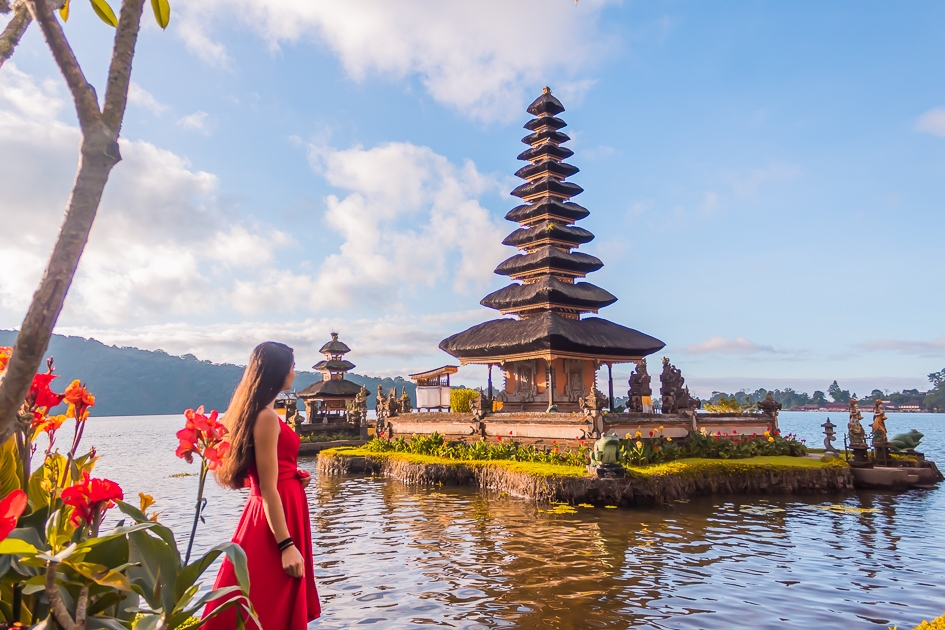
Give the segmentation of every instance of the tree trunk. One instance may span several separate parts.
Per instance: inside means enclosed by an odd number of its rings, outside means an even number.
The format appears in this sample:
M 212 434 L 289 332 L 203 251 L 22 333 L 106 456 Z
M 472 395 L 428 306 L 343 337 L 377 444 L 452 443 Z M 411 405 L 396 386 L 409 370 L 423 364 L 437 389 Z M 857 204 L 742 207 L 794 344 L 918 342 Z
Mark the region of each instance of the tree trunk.
M 14 431 L 16 411 L 23 403 L 33 378 L 41 364 L 50 339 L 88 238 L 110 171 L 120 159 L 117 140 L 101 126 L 97 132 L 83 138 L 78 171 L 65 219 L 44 276 L 21 326 L 5 376 L 0 385 L 0 442 L 6 441 Z

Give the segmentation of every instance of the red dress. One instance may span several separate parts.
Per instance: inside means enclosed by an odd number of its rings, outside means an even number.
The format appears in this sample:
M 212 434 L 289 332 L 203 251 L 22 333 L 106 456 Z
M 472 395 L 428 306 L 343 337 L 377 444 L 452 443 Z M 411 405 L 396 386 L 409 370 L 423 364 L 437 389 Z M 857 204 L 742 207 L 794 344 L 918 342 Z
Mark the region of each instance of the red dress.
M 309 621 L 320 617 L 320 605 L 314 579 L 310 522 L 307 500 L 301 481 L 308 474 L 298 469 L 297 462 L 300 438 L 288 425 L 280 421 L 280 433 L 277 444 L 278 472 L 277 488 L 282 501 L 289 533 L 304 559 L 304 578 L 294 578 L 285 573 L 277 543 L 267 521 L 260 492 L 258 475 L 254 467 L 249 468 L 248 481 L 251 490 L 232 541 L 239 544 L 246 553 L 250 583 L 250 599 L 264 630 L 305 630 Z M 232 630 L 237 627 L 234 607 L 209 620 L 202 628 L 206 630 Z M 228 559 L 224 559 L 213 589 L 237 585 L 234 568 Z M 221 599 L 206 605 L 205 616 L 225 600 Z M 247 628 L 256 630 L 255 624 L 248 623 Z

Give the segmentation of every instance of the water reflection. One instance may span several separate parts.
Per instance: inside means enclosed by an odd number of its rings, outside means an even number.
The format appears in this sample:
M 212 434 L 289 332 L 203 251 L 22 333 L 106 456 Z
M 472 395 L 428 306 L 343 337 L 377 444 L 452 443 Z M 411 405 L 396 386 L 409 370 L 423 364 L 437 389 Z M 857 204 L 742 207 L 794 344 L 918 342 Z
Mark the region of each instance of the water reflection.
M 902 495 L 871 493 L 805 499 L 713 498 L 646 510 L 577 509 L 576 514 L 551 514 L 528 502 L 478 492 L 470 488 L 409 488 L 393 480 L 362 478 L 317 479 L 308 489 L 315 543 L 316 569 L 325 614 L 312 628 L 349 628 L 358 624 L 387 629 L 436 625 L 455 628 L 680 628 L 705 629 L 741 627 L 886 628 L 888 623 L 908 628 L 945 610 L 945 537 L 939 525 L 945 515 L 945 492 L 916 490 Z M 132 501 L 140 490 L 155 495 L 163 520 L 184 540 L 192 517 L 197 478 L 171 476 L 196 469 L 173 457 L 178 417 L 92 419 L 86 432 L 88 445 L 96 444 L 103 455 L 96 472 L 119 482 Z M 232 534 L 245 496 L 209 484 L 208 520 L 200 528 L 196 546 L 198 554 Z M 927 455 L 945 461 L 945 432 L 936 417 L 908 419 L 928 436 Z M 797 429 L 809 436 L 824 419 L 798 413 Z M 301 465 L 314 471 L 313 459 Z

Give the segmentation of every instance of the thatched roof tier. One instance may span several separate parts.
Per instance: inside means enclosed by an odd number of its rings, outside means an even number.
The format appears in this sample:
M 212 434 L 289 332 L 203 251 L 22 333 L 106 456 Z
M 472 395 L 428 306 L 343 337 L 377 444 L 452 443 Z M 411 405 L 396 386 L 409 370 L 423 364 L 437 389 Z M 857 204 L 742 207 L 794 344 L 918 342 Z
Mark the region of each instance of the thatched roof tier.
M 566 133 L 551 129 L 543 129 L 532 133 L 522 138 L 522 142 L 530 146 L 535 146 L 543 142 L 550 142 L 554 144 L 560 144 L 569 141 L 570 137 Z
M 331 379 L 313 383 L 298 393 L 298 397 L 303 399 L 314 398 L 318 399 L 325 398 L 354 398 L 361 389 L 361 386 L 350 381 L 339 379 Z
M 314 365 L 313 369 L 323 372 L 346 372 L 356 367 L 355 364 L 343 359 L 339 360 L 335 359 L 330 359 L 328 360 L 324 360 Z
M 489 321 L 447 338 L 439 344 L 440 348 L 465 363 L 491 363 L 538 358 L 583 358 L 611 362 L 624 362 L 635 361 L 661 350 L 665 345 L 662 341 L 638 331 L 597 317 L 591 317 L 579 320 L 570 319 L 553 312 L 547 312 L 524 319 L 502 319 Z
M 549 176 L 535 180 L 526 182 L 511 191 L 511 195 L 526 199 L 526 200 L 544 195 L 566 199 L 577 195 L 583 192 L 583 188 L 576 184 L 562 181 L 558 178 Z
M 506 313 L 529 311 L 540 309 L 563 308 L 580 312 L 595 312 L 600 308 L 616 302 L 617 298 L 607 291 L 590 283 L 585 282 L 577 283 L 564 282 L 552 276 L 545 276 L 526 284 L 512 284 L 488 295 L 480 301 L 482 305 Z
M 496 274 L 519 278 L 534 275 L 541 272 L 554 273 L 570 276 L 580 277 L 602 268 L 603 264 L 601 260 L 596 257 L 580 252 L 566 252 L 556 247 L 550 246 L 543 246 L 527 254 L 518 254 L 501 263 L 495 270 Z
M 517 206 L 507 213 L 505 217 L 507 220 L 524 224 L 531 224 L 542 219 L 548 219 L 558 223 L 570 224 L 588 216 L 590 211 L 574 202 L 562 202 L 561 200 L 549 197 L 535 202 Z
M 333 332 L 331 335 L 332 339 L 321 347 L 319 353 L 331 355 L 342 355 L 350 352 L 350 348 L 345 343 L 338 341 L 338 333 Z
M 531 131 L 536 131 L 542 129 L 560 129 L 568 125 L 566 122 L 560 118 L 553 116 L 544 116 L 532 119 L 525 124 L 524 128 Z
M 526 111 L 536 117 L 550 116 L 554 116 L 566 110 L 559 100 L 552 95 L 549 88 L 545 87 L 541 96 L 536 99 L 528 106 Z
M 540 246 L 555 243 L 560 243 L 567 247 L 576 247 L 582 244 L 587 243 L 594 239 L 594 235 L 590 232 L 579 227 L 560 224 L 547 220 L 531 226 L 517 229 L 503 240 L 503 244 L 523 248 L 533 249 Z
M 574 155 L 573 151 L 565 147 L 560 147 L 550 143 L 527 149 L 518 155 L 517 159 L 525 161 L 534 162 L 544 161 L 549 159 L 559 161 L 569 158 Z
M 551 177 L 559 179 L 563 179 L 578 173 L 580 169 L 567 163 L 548 160 L 535 164 L 529 164 L 521 168 L 515 172 L 515 176 L 527 180 L 534 180 L 545 177 Z

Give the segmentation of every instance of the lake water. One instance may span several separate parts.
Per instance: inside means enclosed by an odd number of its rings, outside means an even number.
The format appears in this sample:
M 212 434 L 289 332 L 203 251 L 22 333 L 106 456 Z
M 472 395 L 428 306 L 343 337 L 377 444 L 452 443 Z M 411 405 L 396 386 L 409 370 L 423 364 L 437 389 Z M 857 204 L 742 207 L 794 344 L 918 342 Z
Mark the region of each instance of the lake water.
M 315 547 L 315 566 L 324 615 L 311 628 L 411 628 L 431 625 L 453 628 L 883 628 L 896 623 L 902 629 L 945 612 L 945 489 L 894 494 L 863 492 L 832 497 L 763 498 L 707 498 L 660 508 L 628 510 L 578 508 L 578 514 L 549 514 L 531 502 L 460 488 L 410 488 L 392 480 L 352 477 L 314 480 L 308 490 Z M 132 503 L 140 490 L 154 495 L 162 522 L 173 528 L 183 549 L 192 519 L 197 477 L 172 477 L 198 469 L 174 457 L 175 433 L 184 423 L 182 416 L 91 418 L 82 444 L 97 446 L 102 457 L 95 474 L 118 481 Z M 246 495 L 210 484 L 206 524 L 200 524 L 196 546 L 197 553 L 231 537 Z M 926 435 L 922 448 L 929 458 L 945 463 L 945 414 L 889 414 L 890 435 L 916 427 Z M 822 424 L 828 414 L 783 412 L 780 419 L 783 433 L 797 432 L 812 447 L 822 446 Z M 832 415 L 840 433 L 845 427 L 845 416 Z M 314 472 L 315 459 L 302 459 L 300 466 Z M 63 443 L 72 433 L 68 424 L 61 432 Z

